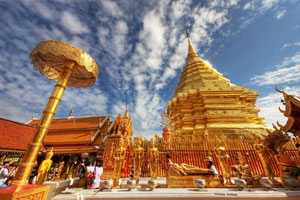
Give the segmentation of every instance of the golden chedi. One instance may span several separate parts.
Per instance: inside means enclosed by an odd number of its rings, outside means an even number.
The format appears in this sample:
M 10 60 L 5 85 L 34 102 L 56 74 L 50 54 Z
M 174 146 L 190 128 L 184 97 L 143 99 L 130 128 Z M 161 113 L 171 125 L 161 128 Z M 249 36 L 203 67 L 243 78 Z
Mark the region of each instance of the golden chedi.
M 257 133 L 266 135 L 266 127 L 264 126 L 263 119 L 258 117 L 259 109 L 255 109 L 255 104 L 258 94 L 258 92 L 239 86 L 233 84 L 207 62 L 199 57 L 193 48 L 189 37 L 189 33 L 187 29 L 188 43 L 188 54 L 186 64 L 182 72 L 173 97 L 168 103 L 168 114 L 170 114 L 170 124 L 173 129 L 172 134 L 172 141 L 180 141 L 180 137 L 191 140 L 201 140 L 206 133 L 210 136 L 214 135 L 218 136 L 225 135 L 230 137 L 247 136 L 253 131 Z

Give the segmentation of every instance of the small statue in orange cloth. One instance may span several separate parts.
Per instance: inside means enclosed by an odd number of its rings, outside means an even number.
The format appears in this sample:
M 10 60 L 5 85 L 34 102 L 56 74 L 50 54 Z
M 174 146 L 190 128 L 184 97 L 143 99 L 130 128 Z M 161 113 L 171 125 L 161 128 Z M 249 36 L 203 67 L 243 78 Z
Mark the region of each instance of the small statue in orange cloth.
M 38 185 L 42 185 L 47 179 L 48 172 L 50 169 L 52 164 L 52 160 L 51 159 L 53 155 L 53 148 L 49 151 L 47 151 L 45 159 L 40 165 L 38 169 L 38 173 L 35 184 Z

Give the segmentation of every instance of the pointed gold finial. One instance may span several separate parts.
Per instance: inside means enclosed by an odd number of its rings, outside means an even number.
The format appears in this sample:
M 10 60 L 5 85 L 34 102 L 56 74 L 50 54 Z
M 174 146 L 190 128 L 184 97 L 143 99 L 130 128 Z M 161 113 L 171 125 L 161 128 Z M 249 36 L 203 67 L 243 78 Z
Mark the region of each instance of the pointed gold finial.
M 198 57 L 198 56 L 191 43 L 190 38 L 190 33 L 188 29 L 186 29 L 186 35 L 188 39 L 188 55 L 187 60 L 189 60 L 194 57 Z
M 121 113 L 120 111 L 117 117 L 117 119 L 121 119 L 122 118 Z
M 127 104 L 125 115 L 125 117 L 129 117 L 128 105 Z
M 186 27 L 186 35 L 188 39 L 190 37 L 190 33 L 188 29 Z
M 71 112 L 70 110 L 69 116 L 73 116 L 74 110 L 72 106 Z

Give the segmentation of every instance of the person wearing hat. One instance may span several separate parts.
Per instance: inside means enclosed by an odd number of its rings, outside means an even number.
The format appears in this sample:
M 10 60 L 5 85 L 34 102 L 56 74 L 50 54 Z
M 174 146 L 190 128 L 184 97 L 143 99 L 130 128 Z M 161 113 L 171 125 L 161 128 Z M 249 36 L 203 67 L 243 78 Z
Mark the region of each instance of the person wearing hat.
M 207 162 L 207 167 L 209 170 L 210 171 L 215 175 L 218 176 L 218 171 L 216 169 L 215 165 L 214 165 L 211 157 L 205 157 L 205 161 Z
M 210 157 L 205 157 L 205 161 L 207 162 L 207 166 L 208 170 L 214 174 L 214 176 L 218 176 L 219 179 L 222 185 L 224 186 L 224 180 L 222 176 L 220 175 L 219 174 L 214 164 L 213 163 L 212 158 Z

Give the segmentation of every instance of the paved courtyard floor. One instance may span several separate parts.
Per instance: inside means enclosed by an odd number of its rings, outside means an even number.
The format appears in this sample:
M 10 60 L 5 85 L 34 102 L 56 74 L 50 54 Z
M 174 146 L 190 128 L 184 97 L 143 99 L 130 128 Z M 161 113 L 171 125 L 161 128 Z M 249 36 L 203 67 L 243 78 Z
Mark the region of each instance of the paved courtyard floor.
M 111 191 L 105 190 L 103 192 L 99 192 L 96 190 L 84 190 L 77 188 L 67 190 L 51 199 L 54 200 L 84 200 L 107 199 L 105 200 L 114 199 L 112 200 L 121 199 L 141 199 L 145 200 L 150 199 L 242 199 L 246 200 L 255 199 L 272 199 L 276 200 L 281 199 L 296 199 L 300 200 L 300 190 L 286 190 L 282 188 L 276 188 L 268 191 L 261 189 L 254 189 L 248 190 L 248 189 L 241 191 L 235 188 L 211 188 L 200 190 L 193 188 L 158 188 L 151 192 L 148 188 L 142 188 L 138 190 L 128 191 L 128 189 L 112 189 Z

